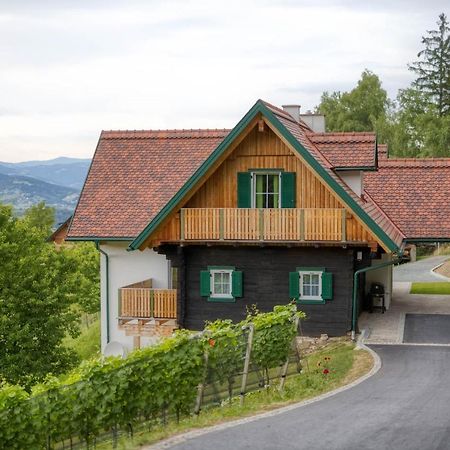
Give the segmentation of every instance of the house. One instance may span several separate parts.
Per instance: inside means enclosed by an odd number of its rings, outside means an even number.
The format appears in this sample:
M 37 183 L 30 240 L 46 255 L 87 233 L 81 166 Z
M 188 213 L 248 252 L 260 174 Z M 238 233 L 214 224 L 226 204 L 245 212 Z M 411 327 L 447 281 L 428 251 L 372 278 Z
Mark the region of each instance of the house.
M 54 243 L 57 247 L 66 242 L 67 237 L 70 223 L 71 223 L 72 217 L 73 216 L 69 216 L 65 221 L 59 224 L 58 225 L 55 231 L 48 237 L 47 241 L 50 242 L 54 242 Z
M 450 192 L 450 160 L 416 161 L 388 160 L 385 147 L 380 150 L 374 133 L 326 133 L 323 116 L 301 115 L 299 106 L 291 105 L 281 109 L 259 99 L 232 130 L 103 131 L 68 232 L 68 241 L 95 241 L 101 253 L 102 348 L 114 340 L 129 349 L 146 345 L 157 336 L 169 335 L 176 328 L 202 329 L 205 321 L 220 318 L 242 319 L 253 304 L 263 312 L 295 299 L 308 318 L 303 325 L 303 333 L 338 335 L 357 330 L 357 320 L 370 282 L 381 282 L 386 288 L 386 308 L 390 305 L 392 290 L 392 265 L 408 241 L 450 239 L 450 207 L 447 200 Z

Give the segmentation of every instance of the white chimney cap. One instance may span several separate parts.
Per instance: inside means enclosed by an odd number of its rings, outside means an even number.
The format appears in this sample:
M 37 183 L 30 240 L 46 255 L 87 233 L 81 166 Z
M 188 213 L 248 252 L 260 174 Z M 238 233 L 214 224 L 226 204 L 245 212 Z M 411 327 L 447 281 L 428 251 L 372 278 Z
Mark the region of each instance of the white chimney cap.
M 295 121 L 299 122 L 300 120 L 300 110 L 301 106 L 296 104 L 291 104 L 293 105 L 282 105 L 283 110 L 289 114 Z

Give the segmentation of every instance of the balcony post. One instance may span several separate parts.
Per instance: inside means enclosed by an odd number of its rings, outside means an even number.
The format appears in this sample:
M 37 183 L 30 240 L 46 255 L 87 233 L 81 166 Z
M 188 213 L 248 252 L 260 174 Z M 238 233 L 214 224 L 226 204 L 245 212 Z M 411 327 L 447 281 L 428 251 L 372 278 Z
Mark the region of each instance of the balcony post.
M 180 239 L 183 241 L 185 238 L 185 211 L 183 207 L 180 211 Z
M 220 209 L 219 210 L 219 238 L 220 240 L 224 240 L 224 209 L 222 208 Z
M 304 241 L 305 239 L 305 212 L 303 208 L 299 210 L 299 239 L 300 241 Z
M 346 210 L 344 207 L 342 210 L 341 221 L 342 219 L 342 240 L 344 243 L 347 239 L 346 238 Z
M 264 239 L 264 210 L 265 209 L 261 208 L 259 210 L 259 230 L 260 240 L 263 241 Z
M 154 293 L 153 289 L 150 289 L 149 295 L 150 307 L 150 317 L 154 317 Z

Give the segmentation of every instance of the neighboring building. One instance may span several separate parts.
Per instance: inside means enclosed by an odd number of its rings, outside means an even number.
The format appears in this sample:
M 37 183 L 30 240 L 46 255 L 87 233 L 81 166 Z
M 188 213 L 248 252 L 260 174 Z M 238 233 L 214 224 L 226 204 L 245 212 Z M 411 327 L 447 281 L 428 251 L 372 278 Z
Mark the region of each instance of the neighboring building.
M 71 220 L 72 220 L 72 216 L 69 216 L 65 221 L 59 224 L 57 228 L 48 238 L 48 242 L 54 242 L 56 246 L 60 246 L 62 244 L 66 241 L 70 224 Z
M 379 158 L 375 133 L 325 133 L 323 117 L 312 115 L 301 116 L 298 106 L 292 105 L 283 110 L 259 100 L 232 130 L 102 131 L 92 164 L 69 230 L 68 241 L 96 241 L 103 256 L 101 261 L 102 349 L 111 341 L 118 341 L 129 349 L 147 344 L 156 336 L 169 334 L 177 327 L 202 329 L 205 321 L 220 318 L 242 319 L 254 303 L 262 312 L 295 299 L 308 316 L 303 325 L 303 333 L 341 335 L 357 328 L 356 320 L 371 282 L 382 282 L 386 291 L 386 306 L 389 307 L 392 290 L 392 262 L 402 251 L 408 239 L 450 239 L 450 207 L 447 201 L 450 191 L 450 162 L 442 162 L 438 179 L 447 181 L 437 185 L 432 175 L 433 189 L 414 172 L 415 185 L 399 176 L 403 164 L 388 161 L 383 153 Z M 369 268 L 358 277 L 359 286 L 354 283 L 355 271 Z M 417 167 L 427 175 L 428 167 L 417 161 Z M 443 196 L 434 193 L 441 186 Z

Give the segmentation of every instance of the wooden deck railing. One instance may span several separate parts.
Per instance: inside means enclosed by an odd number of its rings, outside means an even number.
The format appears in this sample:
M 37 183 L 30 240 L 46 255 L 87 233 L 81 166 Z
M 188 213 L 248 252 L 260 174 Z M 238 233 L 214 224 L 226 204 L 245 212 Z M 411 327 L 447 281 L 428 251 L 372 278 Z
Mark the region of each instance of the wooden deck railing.
M 341 208 L 270 209 L 224 208 L 183 208 L 181 212 L 181 228 L 180 232 L 181 240 L 241 240 L 250 241 L 254 240 L 267 241 L 346 241 L 346 210 Z
M 158 318 L 177 319 L 177 314 L 176 306 L 177 304 L 177 293 L 176 289 L 161 289 L 139 288 L 119 288 L 120 296 L 120 316 L 130 318 Z

